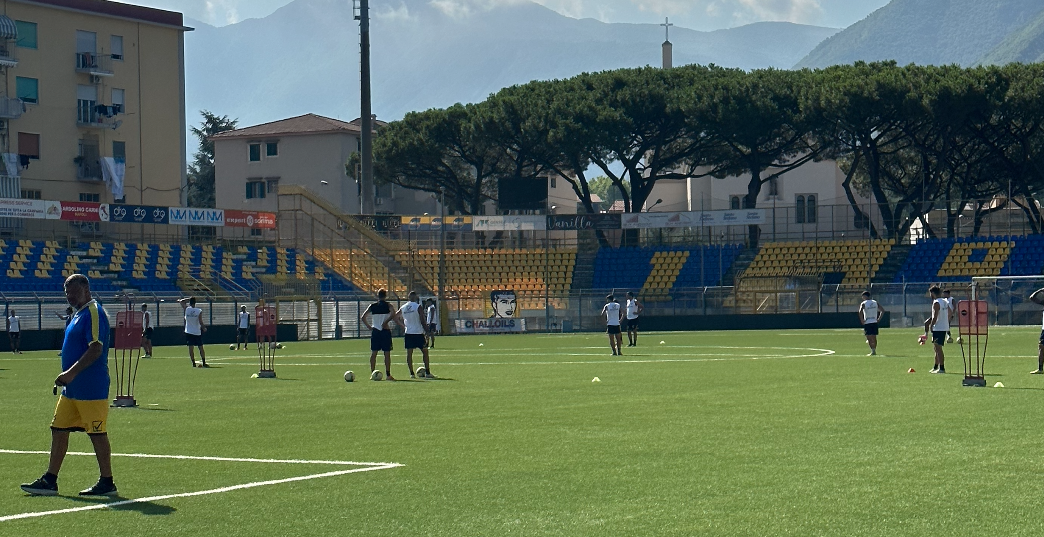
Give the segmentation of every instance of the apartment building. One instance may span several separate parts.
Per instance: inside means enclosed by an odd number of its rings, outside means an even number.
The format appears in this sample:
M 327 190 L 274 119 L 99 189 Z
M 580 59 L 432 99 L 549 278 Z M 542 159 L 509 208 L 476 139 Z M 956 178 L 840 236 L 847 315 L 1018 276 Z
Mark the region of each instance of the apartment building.
M 3 86 L 0 96 L 0 148 L 4 166 L 0 166 L 0 196 L 59 200 L 175 206 L 184 205 L 187 152 L 186 142 L 184 34 L 192 29 L 184 27 L 182 14 L 103 0 L 0 0 L 0 76 Z

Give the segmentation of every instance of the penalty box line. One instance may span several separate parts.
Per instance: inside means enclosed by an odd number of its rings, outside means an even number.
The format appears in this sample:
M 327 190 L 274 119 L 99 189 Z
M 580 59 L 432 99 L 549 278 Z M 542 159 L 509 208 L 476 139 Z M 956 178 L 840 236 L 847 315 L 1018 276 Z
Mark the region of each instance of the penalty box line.
M 198 460 L 232 462 L 248 462 L 274 464 L 305 464 L 351 466 L 359 467 L 287 478 L 254 482 L 198 491 L 151 496 L 56 510 L 24 513 L 4 516 L 0 516 L 0 522 L 95 510 L 116 508 L 121 506 L 180 498 L 200 496 L 222 493 L 245 489 L 332 477 L 350 474 L 397 468 L 405 465 L 397 463 L 364 463 L 347 461 L 299 460 L 262 459 L 194 456 L 138 454 L 121 454 L 113 453 L 114 457 L 174 459 L 179 460 Z M 0 449 L 0 454 L 49 454 L 49 451 L 29 451 Z M 68 455 L 85 456 L 94 456 L 94 453 L 78 452 L 69 452 Z

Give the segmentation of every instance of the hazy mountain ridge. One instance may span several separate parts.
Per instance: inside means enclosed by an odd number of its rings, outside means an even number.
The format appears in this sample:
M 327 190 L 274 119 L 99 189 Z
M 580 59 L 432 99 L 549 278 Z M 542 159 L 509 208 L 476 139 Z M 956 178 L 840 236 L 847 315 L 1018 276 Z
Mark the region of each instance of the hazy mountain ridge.
M 958 64 L 968 66 L 977 64 L 1014 33 L 1036 20 L 1044 10 L 1044 3 L 1040 0 L 894 0 L 861 21 L 825 40 L 806 57 L 797 63 L 796 67 L 820 67 L 864 61 L 894 60 L 901 64 L 914 63 L 928 65 Z
M 584 72 L 659 64 L 664 29 L 650 24 L 606 24 L 592 19 L 574 20 L 531 2 L 518 2 L 464 15 L 449 14 L 427 0 L 404 0 L 395 8 L 376 9 L 372 14 L 371 31 L 374 112 L 384 119 L 398 119 L 408 111 L 481 100 L 503 87 L 536 79 L 566 78 Z M 188 113 L 190 123 L 195 123 L 200 108 L 237 118 L 244 126 L 311 112 L 350 120 L 359 114 L 359 32 L 350 3 L 337 0 L 297 0 L 262 19 L 251 19 L 220 28 L 193 21 L 187 23 L 197 29 L 186 36 Z M 837 30 L 786 23 L 760 23 L 733 29 L 707 32 L 671 28 L 675 64 L 708 63 L 747 69 L 766 67 L 788 68 Z
M 1036 18 L 1018 30 L 1012 33 L 1000 44 L 981 59 L 979 63 L 984 64 L 995 64 L 1000 65 L 1014 62 L 1029 63 L 1044 61 L 1044 10 Z

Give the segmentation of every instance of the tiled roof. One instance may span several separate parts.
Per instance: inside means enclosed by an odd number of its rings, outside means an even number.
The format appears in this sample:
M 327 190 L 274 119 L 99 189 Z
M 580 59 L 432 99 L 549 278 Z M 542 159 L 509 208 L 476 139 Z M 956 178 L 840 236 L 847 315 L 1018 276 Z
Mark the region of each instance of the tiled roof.
M 211 139 L 254 138 L 288 135 L 322 134 L 329 133 L 346 133 L 358 135 L 361 131 L 360 124 L 362 119 L 357 119 L 351 122 L 346 122 L 310 113 L 300 116 L 224 132 L 211 136 Z M 375 127 L 384 126 L 385 122 L 375 121 Z
M 92 13 L 132 19 L 164 25 L 183 27 L 183 17 L 181 13 L 133 5 L 127 3 L 102 0 L 32 0 L 33 3 L 42 4 L 62 8 L 84 11 Z

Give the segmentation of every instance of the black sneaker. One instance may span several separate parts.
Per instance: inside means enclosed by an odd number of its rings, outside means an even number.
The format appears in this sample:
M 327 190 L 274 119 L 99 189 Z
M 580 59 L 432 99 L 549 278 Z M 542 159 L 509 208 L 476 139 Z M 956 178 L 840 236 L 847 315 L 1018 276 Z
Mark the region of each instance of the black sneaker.
M 118 494 L 116 485 L 111 480 L 107 481 L 100 479 L 95 485 L 90 488 L 80 491 L 78 495 L 85 496 L 115 496 Z
M 43 477 L 41 477 L 31 483 L 23 484 L 20 487 L 23 491 L 29 494 L 39 496 L 54 496 L 58 495 L 58 489 L 57 482 L 50 482 Z

